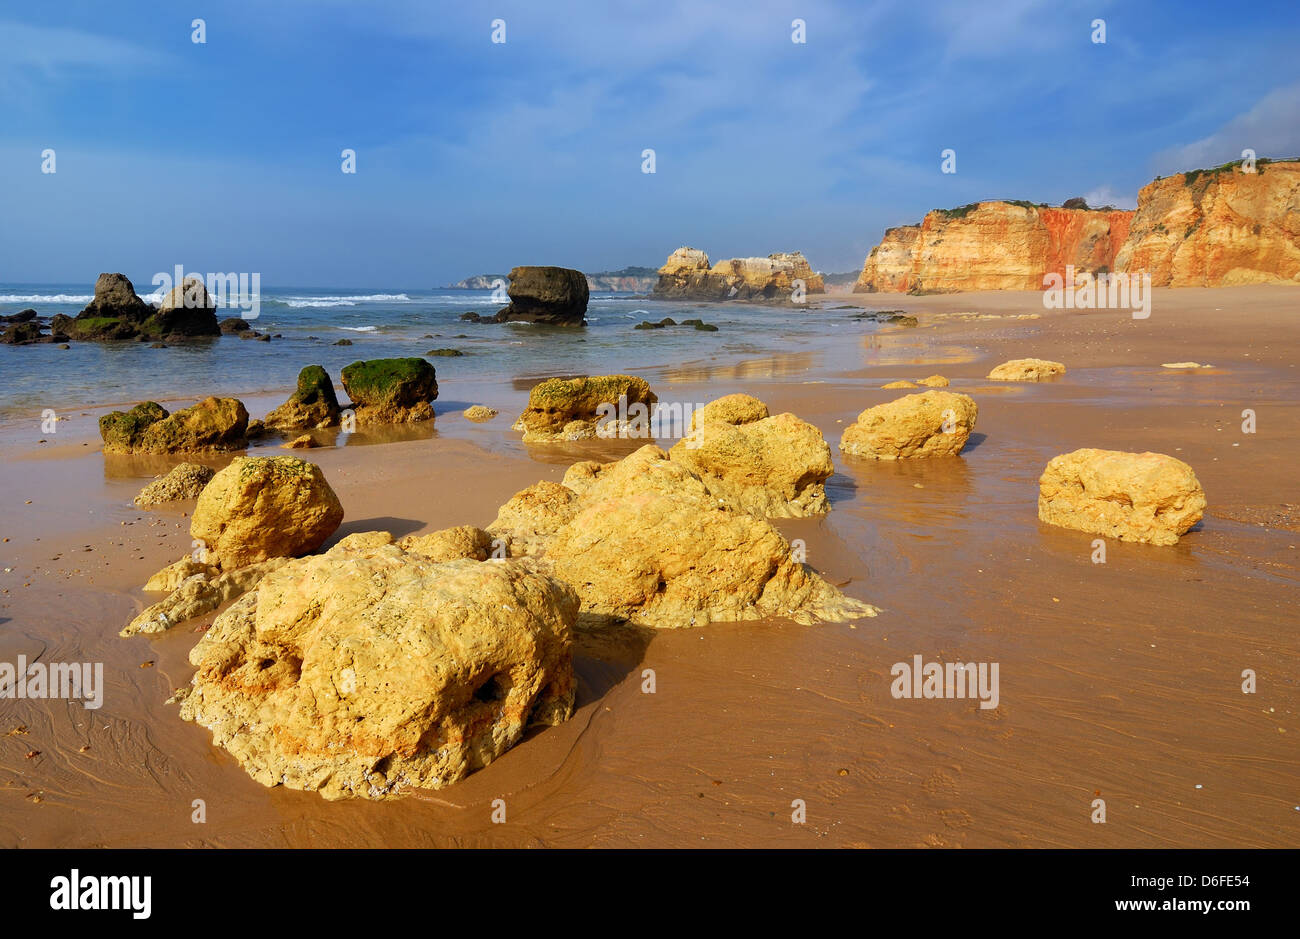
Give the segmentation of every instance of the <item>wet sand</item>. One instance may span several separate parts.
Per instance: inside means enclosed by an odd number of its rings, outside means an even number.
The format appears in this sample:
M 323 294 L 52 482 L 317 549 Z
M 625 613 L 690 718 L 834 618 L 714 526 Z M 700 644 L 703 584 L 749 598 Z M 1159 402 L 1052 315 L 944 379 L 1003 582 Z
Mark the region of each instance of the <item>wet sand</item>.
M 717 623 L 701 629 L 583 636 L 578 648 L 579 710 L 565 726 L 534 731 L 501 759 L 453 787 L 379 805 L 259 786 L 165 699 L 189 680 L 193 624 L 160 636 L 120 640 L 116 632 L 150 599 L 138 589 L 152 573 L 189 550 L 187 504 L 141 512 L 129 501 L 160 467 L 101 455 L 92 412 L 76 412 L 40 445 L 33 425 L 0 427 L 0 559 L 0 661 L 104 662 L 107 688 L 100 711 L 63 701 L 0 700 L 0 838 L 5 846 L 875 846 L 1255 847 L 1300 844 L 1300 662 L 1296 467 L 1300 457 L 1300 291 L 1286 288 L 1157 289 L 1147 321 L 1116 311 L 1043 311 L 1039 293 L 828 297 L 822 304 L 914 311 L 921 325 L 828 336 L 826 348 L 641 371 L 664 400 L 700 402 L 742 390 L 818 425 L 832 445 L 861 409 L 906 393 L 878 386 L 939 372 L 980 404 L 977 429 L 962 458 L 882 465 L 836 454 L 827 518 L 775 522 L 788 537 L 807 541 L 809 565 L 883 613 L 853 624 Z M 338 536 L 381 527 L 399 534 L 491 521 L 499 504 L 536 479 L 559 480 L 570 461 L 624 456 L 636 442 L 600 441 L 560 447 L 524 446 L 508 426 L 525 404 L 528 380 L 505 387 L 443 387 L 435 426 L 395 432 L 393 442 L 297 452 L 320 464 L 348 512 Z M 1037 478 L 1050 457 L 1083 446 L 1168 452 L 1193 466 L 1210 500 L 1206 518 L 1174 548 L 1106 542 L 1107 563 L 1093 564 L 1092 536 L 1036 521 Z M 1000 706 L 987 711 L 972 700 L 894 700 L 890 667 L 919 653 L 928 661 L 999 662 Z M 982 378 L 998 362 L 1027 355 L 1066 362 L 1068 375 L 1042 384 L 1003 384 Z M 480 401 L 503 411 L 491 424 L 470 425 L 458 411 Z M 1163 369 L 1160 363 L 1192 360 L 1216 366 L 1188 373 Z M 1258 433 L 1241 433 L 1242 409 L 1256 410 Z M 1258 694 L 1241 693 L 1244 668 L 1257 671 Z M 492 800 L 506 800 L 507 823 L 491 823 Z M 807 824 L 791 823 L 794 799 L 807 803 Z M 1095 798 L 1106 800 L 1107 823 L 1091 823 Z M 643 669 L 655 670 L 656 694 L 641 693 Z M 284 398 L 245 400 L 256 416 Z M 192 822 L 194 799 L 206 802 L 206 823 Z

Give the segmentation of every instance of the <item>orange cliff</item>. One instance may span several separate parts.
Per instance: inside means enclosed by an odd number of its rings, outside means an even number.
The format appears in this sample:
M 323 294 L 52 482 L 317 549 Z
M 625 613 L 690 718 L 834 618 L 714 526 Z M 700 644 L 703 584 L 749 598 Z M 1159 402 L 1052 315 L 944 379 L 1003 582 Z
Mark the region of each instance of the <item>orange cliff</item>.
M 1079 272 L 1108 272 L 1115 268 L 1116 256 L 1128 235 L 1133 211 L 1054 208 L 1018 202 L 989 201 L 950 210 L 932 210 L 920 224 L 889 229 L 881 243 L 868 256 L 853 292 L 901 292 L 919 294 L 1011 289 L 1041 289 L 1047 273 L 1065 274 L 1067 264 Z
M 1237 162 L 1209 170 L 1193 171 L 1155 180 L 1141 190 L 1131 232 L 1117 259 L 1118 269 L 1131 273 L 1150 273 L 1153 286 L 1225 286 L 1268 283 L 1300 284 L 1300 160 L 1274 162 L 1259 160 L 1251 174 Z
M 1300 160 L 1274 161 L 1260 159 L 1250 173 L 1238 162 L 1158 179 L 1140 190 L 1137 211 L 1052 208 L 1024 202 L 992 201 L 928 213 L 921 224 L 891 228 L 866 259 L 854 292 L 904 292 L 918 294 L 1007 289 L 1043 289 L 1043 277 L 1072 265 L 1076 272 L 1150 274 L 1152 286 L 1221 286 L 1268 283 L 1300 285 Z

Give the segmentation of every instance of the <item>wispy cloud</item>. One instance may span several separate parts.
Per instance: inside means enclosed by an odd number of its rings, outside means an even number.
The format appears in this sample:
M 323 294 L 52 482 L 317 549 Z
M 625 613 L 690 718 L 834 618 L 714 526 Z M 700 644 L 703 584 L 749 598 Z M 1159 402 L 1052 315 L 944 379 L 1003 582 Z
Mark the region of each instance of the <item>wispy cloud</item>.
M 1210 135 L 1194 142 L 1165 150 L 1156 157 L 1157 171 L 1166 174 L 1193 168 L 1201 168 L 1242 159 L 1242 150 L 1252 149 L 1258 157 L 1282 158 L 1300 156 L 1300 82 L 1272 90 L 1247 111 L 1234 118 Z

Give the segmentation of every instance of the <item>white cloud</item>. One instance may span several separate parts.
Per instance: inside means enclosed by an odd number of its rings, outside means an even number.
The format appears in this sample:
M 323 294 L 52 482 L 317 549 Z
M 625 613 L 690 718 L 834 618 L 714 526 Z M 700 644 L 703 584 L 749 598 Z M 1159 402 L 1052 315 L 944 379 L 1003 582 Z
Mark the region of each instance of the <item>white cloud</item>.
M 1119 209 L 1136 209 L 1136 197 L 1131 195 L 1119 194 L 1108 184 L 1103 184 L 1085 194 L 1084 198 L 1090 208 L 1098 208 L 1109 205 Z
M 1156 171 L 1163 174 L 1213 166 L 1241 159 L 1243 149 L 1253 149 L 1257 157 L 1282 158 L 1300 156 L 1300 83 L 1274 89 L 1247 111 L 1232 119 L 1211 135 L 1188 144 L 1163 151 L 1155 157 Z

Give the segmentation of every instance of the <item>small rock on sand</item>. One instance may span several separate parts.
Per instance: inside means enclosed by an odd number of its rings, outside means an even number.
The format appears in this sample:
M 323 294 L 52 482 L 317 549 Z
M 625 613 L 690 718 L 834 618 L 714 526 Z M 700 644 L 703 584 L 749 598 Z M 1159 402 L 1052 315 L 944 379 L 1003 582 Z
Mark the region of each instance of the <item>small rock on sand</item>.
M 462 412 L 464 417 L 469 420 L 475 422 L 485 422 L 490 420 L 496 416 L 499 412 L 495 409 L 486 406 L 478 405 L 473 405 Z
M 1065 365 L 1058 362 L 1033 358 L 1009 360 L 994 368 L 987 377 L 992 380 L 1011 381 L 1038 381 L 1062 375 L 1067 371 Z

